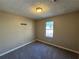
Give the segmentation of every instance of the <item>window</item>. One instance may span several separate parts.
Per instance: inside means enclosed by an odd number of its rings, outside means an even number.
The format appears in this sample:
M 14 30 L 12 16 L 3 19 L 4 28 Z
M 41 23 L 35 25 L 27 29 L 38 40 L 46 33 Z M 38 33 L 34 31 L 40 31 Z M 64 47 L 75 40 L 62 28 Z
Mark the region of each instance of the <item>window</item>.
M 46 24 L 46 37 L 51 38 L 53 38 L 53 28 L 54 22 L 52 21 L 47 21 Z

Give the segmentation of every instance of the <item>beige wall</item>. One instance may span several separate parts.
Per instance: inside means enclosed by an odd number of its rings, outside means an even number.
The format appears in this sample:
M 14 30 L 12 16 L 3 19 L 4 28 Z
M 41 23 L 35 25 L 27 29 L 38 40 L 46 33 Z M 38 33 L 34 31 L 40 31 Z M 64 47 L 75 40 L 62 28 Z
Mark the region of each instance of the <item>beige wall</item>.
M 77 33 L 78 33 L 77 35 L 78 37 L 77 43 L 78 49 L 79 52 L 79 19 L 78 20 L 78 26 L 77 24 L 78 28 Z
M 77 18 L 76 16 L 77 22 L 77 32 L 76 30 L 77 34 L 77 39 L 76 42 L 78 52 L 79 50 L 79 16 Z M 77 15 L 79 15 L 79 14 L 78 12 Z
M 0 12 L 0 54 L 1 54 L 7 51 L 17 47 L 21 45 L 25 44 L 33 40 L 35 36 L 34 33 L 34 21 L 23 17 L 17 16 L 10 14 L 2 12 Z M 21 23 L 26 23 L 27 25 L 26 26 L 22 25 L 19 24 Z
M 52 43 L 56 45 L 63 46 L 63 47 L 78 51 L 79 51 L 79 43 L 78 39 L 79 41 L 78 35 L 79 34 L 77 34 L 79 30 L 78 29 L 77 27 L 79 27 L 79 25 L 76 24 L 79 24 L 79 23 L 76 22 L 79 20 L 79 12 L 75 12 L 73 13 L 67 14 L 59 16 L 53 17 L 46 19 L 41 20 L 36 22 L 36 26 L 37 24 L 36 29 L 36 33 L 37 37 L 36 38 L 40 40 L 46 41 Z M 45 34 L 45 22 L 49 20 L 53 20 L 54 22 L 54 37 L 51 39 L 46 38 L 44 32 Z M 78 30 L 78 31 L 77 32 L 77 30 Z

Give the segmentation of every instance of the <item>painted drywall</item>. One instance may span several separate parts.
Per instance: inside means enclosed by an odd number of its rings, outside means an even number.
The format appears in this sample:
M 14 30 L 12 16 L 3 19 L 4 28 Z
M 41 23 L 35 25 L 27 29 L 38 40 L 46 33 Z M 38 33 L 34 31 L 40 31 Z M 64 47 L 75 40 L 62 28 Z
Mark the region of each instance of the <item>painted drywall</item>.
M 78 42 L 79 39 L 77 38 L 78 36 L 77 32 L 78 33 L 77 29 L 78 30 L 77 26 L 78 28 L 77 22 L 79 19 L 79 12 L 75 12 L 67 14 L 54 17 L 53 17 L 46 19 L 41 20 L 36 22 L 36 36 L 37 34 L 36 39 L 37 39 L 45 41 L 53 44 L 61 46 L 67 48 L 77 51 L 79 51 L 79 40 Z M 45 35 L 45 22 L 47 21 L 50 20 L 54 21 L 54 35 L 52 39 L 46 38 Z
M 18 16 L 13 15 L 8 13 L 2 12 L 0 12 L 0 54 L 5 53 L 5 52 L 15 48 L 19 46 L 27 43 L 33 40 L 35 36 L 34 31 L 34 21 L 24 17 Z M 21 23 L 24 23 L 28 25 L 21 25 Z
M 77 35 L 76 46 L 77 44 L 77 49 L 79 52 L 79 16 L 77 18 L 76 16 L 77 22 L 77 32 L 76 30 L 77 34 L 75 35 Z M 79 14 L 78 12 L 77 15 L 79 15 Z
M 79 19 L 78 19 L 78 29 L 77 29 L 77 32 L 78 34 L 77 35 L 78 36 L 78 39 L 77 40 L 78 51 L 79 51 Z M 79 18 L 79 17 L 78 17 Z

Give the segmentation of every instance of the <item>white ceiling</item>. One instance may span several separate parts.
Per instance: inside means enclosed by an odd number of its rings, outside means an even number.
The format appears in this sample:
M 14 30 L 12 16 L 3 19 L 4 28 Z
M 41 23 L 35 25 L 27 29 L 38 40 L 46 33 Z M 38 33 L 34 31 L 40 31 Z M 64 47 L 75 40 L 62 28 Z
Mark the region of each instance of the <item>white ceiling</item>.
M 51 0 L 50 1 L 48 0 L 0 0 L 0 10 L 3 11 L 8 12 L 19 15 L 28 17 L 34 19 L 39 19 L 49 17 L 58 15 L 71 12 L 74 11 L 78 11 L 79 9 L 79 0 L 58 0 L 55 2 L 51 2 Z M 36 9 L 36 7 L 40 7 L 43 8 L 43 12 L 41 13 L 36 13 L 35 7 Z

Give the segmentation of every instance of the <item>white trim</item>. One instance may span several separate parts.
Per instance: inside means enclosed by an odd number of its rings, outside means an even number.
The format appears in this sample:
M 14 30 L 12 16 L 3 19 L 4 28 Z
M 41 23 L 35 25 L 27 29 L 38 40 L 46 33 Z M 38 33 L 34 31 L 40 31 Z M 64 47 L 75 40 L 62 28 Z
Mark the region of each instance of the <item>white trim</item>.
M 32 40 L 32 41 L 22 45 L 10 50 L 5 52 L 1 54 L 0 55 L 1 56 L 5 55 L 11 52 L 23 47 L 35 41 L 36 40 Z
M 50 45 L 63 49 L 74 53 L 79 54 L 79 51 L 71 50 L 73 49 L 65 48 L 65 47 L 53 44 L 42 40 L 36 39 L 36 40 Z

